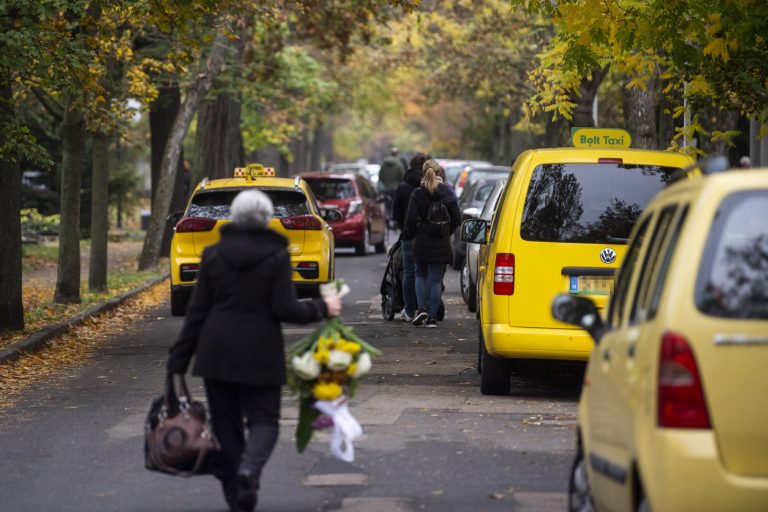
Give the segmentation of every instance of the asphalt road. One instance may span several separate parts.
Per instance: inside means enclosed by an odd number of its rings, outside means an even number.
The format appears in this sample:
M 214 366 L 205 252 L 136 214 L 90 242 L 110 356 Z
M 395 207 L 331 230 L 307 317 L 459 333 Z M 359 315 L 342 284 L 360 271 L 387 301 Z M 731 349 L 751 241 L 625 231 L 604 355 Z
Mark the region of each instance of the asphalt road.
M 436 329 L 416 328 L 404 322 L 384 322 L 379 312 L 378 286 L 385 264 L 385 255 L 358 257 L 340 249 L 337 256 L 337 274 L 349 283 L 353 292 L 345 298 L 343 317 L 361 336 L 384 351 L 353 400 L 351 410 L 365 428 L 365 435 L 356 445 L 356 460 L 351 465 L 334 459 L 327 448 L 327 435 L 317 436 L 304 454 L 297 454 L 293 442 L 297 404 L 286 391 L 280 441 L 264 473 L 258 511 L 314 511 L 373 512 L 448 511 L 563 511 L 568 474 L 575 443 L 575 417 L 582 367 L 552 364 L 532 365 L 514 377 L 512 397 L 485 397 L 478 392 L 476 320 L 460 299 L 457 273 L 448 269 L 446 276 L 447 319 Z M 26 393 L 13 409 L 0 412 L 0 511 L 145 512 L 178 511 L 195 512 L 226 511 L 217 482 L 211 477 L 176 478 L 146 471 L 142 462 L 143 422 L 151 399 L 162 391 L 165 353 L 182 326 L 182 319 L 170 317 L 167 304 L 161 304 L 126 333 L 113 339 L 84 367 L 49 380 Z M 311 326 L 284 326 L 288 343 L 311 331 Z M 193 394 L 204 397 L 199 381 L 193 380 Z

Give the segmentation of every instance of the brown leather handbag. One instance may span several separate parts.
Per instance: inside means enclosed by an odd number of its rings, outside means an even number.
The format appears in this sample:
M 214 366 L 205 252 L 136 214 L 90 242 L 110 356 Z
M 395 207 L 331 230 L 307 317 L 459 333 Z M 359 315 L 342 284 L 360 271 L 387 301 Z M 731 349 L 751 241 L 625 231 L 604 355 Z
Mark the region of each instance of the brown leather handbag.
M 148 469 L 178 476 L 191 476 L 199 473 L 208 454 L 220 451 L 220 446 L 212 431 L 205 406 L 200 402 L 192 401 L 183 375 L 176 375 L 179 379 L 179 390 L 178 395 L 174 385 L 174 375 L 169 374 L 166 380 L 166 389 L 164 395 L 154 400 L 145 424 L 145 464 Z

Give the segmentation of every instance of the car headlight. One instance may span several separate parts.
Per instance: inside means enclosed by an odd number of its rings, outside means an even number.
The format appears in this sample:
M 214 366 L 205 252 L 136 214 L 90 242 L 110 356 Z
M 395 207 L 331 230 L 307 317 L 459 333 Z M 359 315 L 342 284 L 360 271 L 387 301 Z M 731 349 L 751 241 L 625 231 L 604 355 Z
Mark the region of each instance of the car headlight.
M 347 212 L 347 216 L 350 217 L 356 214 L 361 212 L 362 208 L 362 201 L 358 200 L 357 200 L 350 202 L 349 208 Z

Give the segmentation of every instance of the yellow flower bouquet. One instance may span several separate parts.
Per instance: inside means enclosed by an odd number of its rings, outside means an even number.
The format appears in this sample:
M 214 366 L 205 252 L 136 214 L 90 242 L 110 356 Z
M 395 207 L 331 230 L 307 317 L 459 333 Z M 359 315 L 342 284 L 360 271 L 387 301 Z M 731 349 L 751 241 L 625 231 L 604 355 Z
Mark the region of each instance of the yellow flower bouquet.
M 382 354 L 379 350 L 359 338 L 351 327 L 344 324 L 340 318 L 334 317 L 326 320 L 325 324 L 306 337 L 290 347 L 290 362 L 288 366 L 288 385 L 299 396 L 299 419 L 296 431 L 297 450 L 303 453 L 315 430 L 333 426 L 334 431 L 331 442 L 331 451 L 342 460 L 352 460 L 355 456 L 350 442 L 363 432 L 347 409 L 348 399 L 354 395 L 359 383 L 359 379 L 371 369 L 372 363 L 371 356 Z M 335 285 L 339 295 L 345 294 L 349 288 L 338 281 Z

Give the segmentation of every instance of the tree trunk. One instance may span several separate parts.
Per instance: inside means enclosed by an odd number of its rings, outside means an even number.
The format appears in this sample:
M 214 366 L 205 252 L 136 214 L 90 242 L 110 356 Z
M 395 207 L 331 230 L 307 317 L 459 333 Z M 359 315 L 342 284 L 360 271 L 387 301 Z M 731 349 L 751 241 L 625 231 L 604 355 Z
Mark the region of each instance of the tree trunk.
M 635 87 L 628 89 L 625 84 L 623 95 L 625 125 L 632 138 L 632 147 L 640 149 L 658 149 L 659 145 L 658 127 L 656 114 L 659 100 L 656 88 L 656 79 L 652 77 L 648 82 L 645 89 Z
M 150 108 L 151 167 L 151 199 L 153 205 L 161 168 L 163 154 L 175 119 L 178 114 L 181 103 L 181 97 L 178 84 L 172 84 L 161 87 L 159 96 L 152 104 Z M 171 204 L 171 211 L 177 211 L 183 209 L 186 199 L 186 192 L 184 188 L 184 173 L 179 173 L 177 168 Z M 170 244 L 172 237 L 172 226 L 166 223 L 161 244 L 160 254 L 168 254 L 170 250 Z M 179 157 L 179 167 L 183 167 L 183 150 Z
M 702 113 L 705 117 L 702 121 L 703 126 L 708 132 L 717 131 L 725 132 L 730 131 L 737 130 L 740 118 L 739 112 L 731 110 L 720 110 L 713 107 L 702 108 Z M 727 141 L 722 139 L 715 141 L 711 140 L 711 136 L 706 136 L 701 139 L 701 148 L 707 156 L 724 155 L 728 155 L 730 147 Z
M 311 151 L 309 161 L 310 171 L 316 172 L 317 171 L 321 171 L 321 163 L 324 140 L 325 135 L 323 122 L 318 120 L 314 126 L 313 133 Z
M 217 34 L 210 51 L 204 72 L 198 74 L 196 79 L 188 89 L 180 110 L 175 120 L 163 155 L 161 171 L 153 205 L 149 227 L 146 234 L 139 262 L 139 270 L 145 270 L 156 266 L 160 255 L 163 232 L 167 223 L 166 218 L 169 212 L 173 187 L 177 177 L 178 163 L 182 148 L 184 138 L 201 100 L 210 88 L 214 79 L 221 69 L 227 47 L 225 36 Z
M 197 147 L 200 176 L 212 179 L 231 177 L 234 168 L 244 164 L 243 145 L 242 135 L 240 127 L 241 113 L 240 98 L 233 98 L 231 94 L 222 92 L 215 99 L 204 101 L 201 105 L 198 117 L 197 132 Z
M 574 99 L 576 106 L 573 114 L 572 127 L 595 127 L 592 111 L 594 99 L 603 80 L 608 72 L 608 67 L 591 72 L 590 76 L 583 78 L 579 87 L 579 94 Z
M 110 136 L 96 131 L 92 138 L 92 185 L 91 214 L 91 239 L 89 273 L 89 290 L 95 292 L 105 292 L 107 288 L 108 234 L 109 224 L 108 213 L 109 195 L 108 191 L 109 173 L 109 150 Z
M 24 328 L 22 289 L 22 255 L 20 213 L 21 203 L 21 176 L 18 160 L 9 155 L 0 161 L 0 260 L 2 264 L 0 268 L 0 332 L 7 330 L 20 330 Z M 0 123 L 12 122 L 14 115 L 11 84 L 5 81 L 0 86 Z M 0 148 L 6 144 L 5 131 L 0 131 Z
M 60 221 L 57 278 L 54 299 L 55 303 L 80 303 L 80 192 L 85 156 L 86 129 L 82 112 L 68 107 L 64 115 L 62 131 L 62 158 L 61 181 Z

